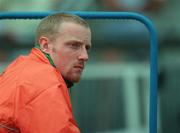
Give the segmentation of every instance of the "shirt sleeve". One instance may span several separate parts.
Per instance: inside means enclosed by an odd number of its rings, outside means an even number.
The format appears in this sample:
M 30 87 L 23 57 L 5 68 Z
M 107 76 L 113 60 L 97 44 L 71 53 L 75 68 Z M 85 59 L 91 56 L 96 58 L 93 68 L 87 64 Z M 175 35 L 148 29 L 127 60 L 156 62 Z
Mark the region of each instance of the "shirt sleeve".
M 67 88 L 62 85 L 55 85 L 50 87 L 46 89 L 39 89 L 35 88 L 30 85 L 24 85 L 22 86 L 21 86 L 18 92 L 18 99 L 16 103 L 17 107 L 16 116 L 17 128 L 18 126 L 21 132 L 22 133 L 80 133 L 80 132 L 73 117 L 70 102 Z M 32 91 L 34 90 L 39 90 L 37 91 Z

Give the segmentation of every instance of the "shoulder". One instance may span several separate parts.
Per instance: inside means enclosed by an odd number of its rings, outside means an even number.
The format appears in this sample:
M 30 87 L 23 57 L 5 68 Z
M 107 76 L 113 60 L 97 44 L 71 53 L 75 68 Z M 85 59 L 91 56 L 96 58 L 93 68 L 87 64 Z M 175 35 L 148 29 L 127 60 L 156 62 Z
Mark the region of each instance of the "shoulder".
M 49 64 L 42 63 L 34 61 L 27 61 L 24 65 L 24 67 L 21 74 L 20 81 L 27 81 L 33 85 L 33 86 L 44 87 L 42 88 L 49 86 L 57 84 L 63 84 L 63 79 L 61 75 L 54 67 Z
M 41 97 L 47 95 L 47 99 L 48 97 L 48 95 L 53 94 L 58 90 L 62 91 L 66 90 L 66 86 L 61 76 L 56 70 L 56 69 L 51 66 L 52 65 L 44 64 L 37 64 L 36 62 L 32 63 L 25 63 L 25 65 L 19 77 L 17 84 L 17 91 L 23 100 L 23 104 L 22 105 L 30 103 L 31 101 L 35 101 L 32 99 L 37 99 L 37 97 Z
M 47 88 L 48 86 L 57 85 L 63 85 L 63 87 L 65 83 L 60 73 L 54 67 L 49 64 L 43 62 L 39 60 L 37 60 L 31 59 L 26 56 L 21 56 L 14 61 L 6 68 L 4 72 L 1 76 L 7 83 L 12 82 L 10 83 L 16 84 L 16 86 L 22 85 L 28 83 L 28 85 L 34 86 L 36 88 Z

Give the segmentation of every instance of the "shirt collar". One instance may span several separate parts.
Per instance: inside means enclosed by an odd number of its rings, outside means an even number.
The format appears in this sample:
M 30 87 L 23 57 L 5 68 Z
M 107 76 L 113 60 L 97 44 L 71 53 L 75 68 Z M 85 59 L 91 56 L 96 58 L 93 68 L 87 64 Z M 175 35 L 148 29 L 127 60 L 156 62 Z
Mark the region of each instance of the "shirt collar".
M 49 54 L 46 53 L 42 51 L 38 45 L 36 45 L 35 48 L 32 49 L 31 53 L 37 55 L 35 56 L 39 57 L 40 60 L 46 63 L 52 65 L 55 69 L 56 67 L 52 59 Z M 69 88 L 73 86 L 74 85 L 73 82 L 72 82 L 68 80 L 63 77 L 64 81 L 66 82 L 67 88 Z

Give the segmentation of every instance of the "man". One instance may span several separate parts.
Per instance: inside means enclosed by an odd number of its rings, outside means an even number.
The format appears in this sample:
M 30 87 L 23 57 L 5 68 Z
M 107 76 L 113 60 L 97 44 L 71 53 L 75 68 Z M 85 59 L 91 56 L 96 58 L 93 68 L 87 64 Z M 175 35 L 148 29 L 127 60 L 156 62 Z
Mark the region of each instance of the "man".
M 77 16 L 68 14 L 56 13 L 45 18 L 41 21 L 37 29 L 36 40 L 36 47 L 32 49 L 31 53 L 27 56 L 19 56 L 13 63 L 12 62 L 0 76 L 0 133 L 18 132 L 23 133 L 80 133 L 73 116 L 68 90 L 71 85 L 79 81 L 83 70 L 88 59 L 88 51 L 91 46 L 91 32 L 87 23 L 82 19 Z

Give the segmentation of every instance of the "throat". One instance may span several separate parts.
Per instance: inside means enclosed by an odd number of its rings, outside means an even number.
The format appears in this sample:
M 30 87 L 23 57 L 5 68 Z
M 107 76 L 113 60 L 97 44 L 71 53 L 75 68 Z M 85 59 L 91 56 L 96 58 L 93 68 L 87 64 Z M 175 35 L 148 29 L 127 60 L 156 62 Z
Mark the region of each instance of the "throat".
M 70 88 L 74 85 L 73 82 L 70 81 L 66 79 L 64 79 L 66 83 L 68 89 L 69 88 Z

